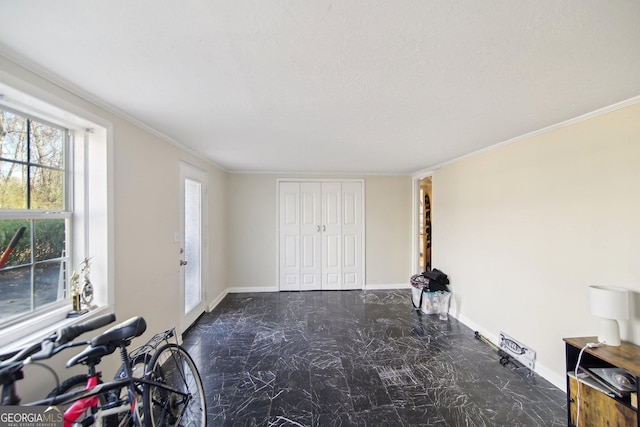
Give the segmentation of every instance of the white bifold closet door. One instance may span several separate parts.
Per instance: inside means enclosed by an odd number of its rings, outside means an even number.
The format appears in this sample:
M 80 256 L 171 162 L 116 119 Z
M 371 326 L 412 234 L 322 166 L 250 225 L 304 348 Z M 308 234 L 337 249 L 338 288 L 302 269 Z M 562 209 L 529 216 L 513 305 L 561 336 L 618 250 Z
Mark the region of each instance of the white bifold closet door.
M 295 182 L 279 182 L 279 290 L 318 290 L 363 289 L 363 239 L 364 227 L 363 220 L 362 181 Z

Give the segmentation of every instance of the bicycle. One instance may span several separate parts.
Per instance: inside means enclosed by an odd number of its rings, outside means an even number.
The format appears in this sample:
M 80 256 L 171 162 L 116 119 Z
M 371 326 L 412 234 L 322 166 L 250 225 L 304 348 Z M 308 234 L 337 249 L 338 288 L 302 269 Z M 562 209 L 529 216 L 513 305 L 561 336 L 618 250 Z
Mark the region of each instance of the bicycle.
M 89 368 L 89 374 L 72 377 L 55 390 L 43 404 L 75 402 L 75 412 L 65 411 L 65 427 L 74 421 L 83 426 L 93 425 L 120 426 L 206 426 L 206 403 L 201 379 L 194 362 L 184 348 L 178 344 L 174 328 L 154 335 L 147 343 L 128 354 L 126 349 L 133 338 L 142 334 L 146 328 L 146 323 L 142 317 L 135 317 L 112 328 L 92 340 L 90 347 L 69 361 L 67 367 L 85 363 Z M 120 349 L 122 364 L 112 382 L 99 384 L 95 381 L 89 382 L 96 375 L 95 366 L 105 354 L 113 352 L 116 347 Z M 82 394 L 74 394 L 73 389 L 84 386 L 86 391 Z M 175 342 L 170 342 L 170 338 L 175 338 Z
M 89 342 L 89 346 L 83 351 L 69 360 L 66 365 L 67 369 L 80 364 L 88 366 L 88 374 L 73 376 L 57 386 L 46 398 L 51 402 L 57 404 L 71 404 L 64 412 L 64 427 L 70 427 L 77 422 L 82 426 L 92 425 L 96 423 L 110 427 L 130 425 L 133 423 L 130 412 L 136 410 L 139 415 L 139 405 L 127 406 L 119 405 L 115 397 L 118 390 L 110 390 L 99 393 L 95 392 L 97 386 L 103 384 L 101 380 L 101 373 L 96 368 L 104 356 L 111 354 L 119 347 L 127 347 L 133 338 L 140 336 L 146 329 L 146 322 L 141 318 L 132 318 L 106 331 Z M 118 388 L 125 389 L 125 384 L 119 384 Z M 71 399 L 70 403 L 65 401 Z
M 48 358 L 65 348 L 90 343 L 86 349 L 68 361 L 67 367 L 82 364 L 89 366 L 89 374 L 73 377 L 61 384 L 45 399 L 27 404 L 27 406 L 71 405 L 64 412 L 64 427 L 75 425 L 134 426 L 206 426 L 206 405 L 202 382 L 194 362 L 185 350 L 178 344 L 174 328 L 158 334 L 129 355 L 126 349 L 132 339 L 141 335 L 146 329 L 146 323 L 142 317 L 135 317 L 109 329 L 91 340 L 72 343 L 68 342 L 82 333 L 105 325 L 111 322 L 97 319 L 65 330 L 25 349 L 5 356 L 0 364 L 0 382 L 3 386 L 2 395 L 3 404 L 20 404 L 20 399 L 15 393 L 15 382 L 23 378 L 22 367 L 31 361 Z M 123 364 L 115 379 L 107 383 L 100 383 L 100 373 L 94 368 L 104 356 L 112 353 L 119 348 Z M 145 367 L 141 377 L 134 376 L 134 367 Z M 175 343 L 168 341 L 175 336 Z
M 115 314 L 109 314 L 79 324 L 66 327 L 55 332 L 38 342 L 24 348 L 0 356 L 0 383 L 2 390 L 0 397 L 0 404 L 4 406 L 20 404 L 21 400 L 16 391 L 15 383 L 24 378 L 23 369 L 25 365 L 50 358 L 54 355 L 65 349 L 90 343 L 88 341 L 72 342 L 77 336 L 107 325 L 115 321 Z M 57 375 L 51 369 L 58 384 L 59 382 Z

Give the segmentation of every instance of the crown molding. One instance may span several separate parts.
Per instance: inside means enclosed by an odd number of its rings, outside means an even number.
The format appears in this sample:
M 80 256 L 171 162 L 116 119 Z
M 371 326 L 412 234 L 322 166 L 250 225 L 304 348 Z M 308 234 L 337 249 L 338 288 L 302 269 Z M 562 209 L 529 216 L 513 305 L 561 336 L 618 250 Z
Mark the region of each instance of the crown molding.
M 167 142 L 224 172 L 228 172 L 227 170 L 214 162 L 203 154 L 183 144 L 171 137 L 134 117 L 102 99 L 70 82 L 62 77 L 50 71 L 17 53 L 0 43 L 0 56 L 11 62 L 77 97 L 98 107 L 103 110 L 116 116 Z
M 557 130 L 618 110 L 640 103 L 640 95 L 622 101 L 564 121 L 533 131 L 492 145 L 435 165 L 415 172 L 411 175 L 415 178 L 413 179 L 430 175 L 436 170 L 444 166 L 474 157 L 497 149 L 505 146 L 531 138 Z

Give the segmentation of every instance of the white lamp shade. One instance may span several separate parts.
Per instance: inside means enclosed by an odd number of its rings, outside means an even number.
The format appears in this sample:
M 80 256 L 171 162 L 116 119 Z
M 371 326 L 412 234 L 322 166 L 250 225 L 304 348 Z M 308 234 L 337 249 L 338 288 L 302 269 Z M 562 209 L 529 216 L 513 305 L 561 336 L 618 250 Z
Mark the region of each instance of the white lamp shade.
M 590 296 L 590 310 L 592 315 L 599 317 L 608 319 L 625 320 L 629 318 L 629 299 L 627 289 L 602 286 L 589 286 Z
M 613 346 L 620 346 L 621 342 L 619 329 L 618 320 L 626 320 L 629 316 L 629 299 L 627 289 L 601 286 L 589 286 L 590 298 L 590 310 L 593 315 L 601 318 L 599 327 L 598 340 L 601 343 Z

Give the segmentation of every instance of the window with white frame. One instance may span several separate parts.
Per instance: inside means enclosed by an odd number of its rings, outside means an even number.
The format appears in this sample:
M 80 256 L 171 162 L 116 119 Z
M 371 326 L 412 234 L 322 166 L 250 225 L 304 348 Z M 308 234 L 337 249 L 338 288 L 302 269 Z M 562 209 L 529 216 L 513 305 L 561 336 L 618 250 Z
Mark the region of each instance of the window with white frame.
M 110 307 L 112 299 L 110 254 L 112 250 L 109 180 L 110 150 L 107 135 L 109 123 L 87 111 L 62 101 L 71 110 L 63 109 L 48 99 L 40 99 L 0 82 L 0 347 L 14 345 L 73 321 L 67 318 L 73 307 L 70 298 L 73 273 L 82 275 L 83 261 L 89 260 L 91 282 L 93 286 L 93 300 L 82 307 L 89 310 L 88 317 Z M 84 284 L 81 276 L 79 285 Z
M 68 298 L 66 265 L 69 259 L 69 235 L 71 228 L 70 187 L 67 170 L 68 145 L 69 133 L 66 129 L 6 108 L 0 108 L 0 247 L 2 251 L 0 258 L 0 326 L 17 321 L 62 303 Z

